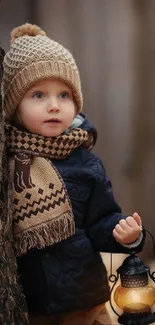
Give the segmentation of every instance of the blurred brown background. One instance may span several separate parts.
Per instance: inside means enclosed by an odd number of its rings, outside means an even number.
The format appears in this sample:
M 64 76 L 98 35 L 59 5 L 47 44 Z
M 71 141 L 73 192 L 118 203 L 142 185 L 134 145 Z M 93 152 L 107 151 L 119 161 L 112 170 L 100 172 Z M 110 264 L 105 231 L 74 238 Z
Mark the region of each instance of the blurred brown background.
M 84 111 L 98 129 L 98 141 L 94 150 L 102 159 L 112 183 L 115 196 L 122 208 L 124 213 L 129 215 L 136 211 L 140 213 L 145 227 L 155 236 L 155 88 L 155 0 L 149 0 L 17 0 L 2 0 L 0 4 L 0 44 L 7 52 L 10 42 L 10 33 L 13 28 L 26 22 L 38 24 L 44 29 L 50 37 L 61 43 L 73 53 L 80 71 L 84 100 Z M 140 256 L 155 269 L 153 246 L 151 240 L 148 235 L 145 246 Z M 125 256 L 113 256 L 114 270 L 120 264 Z M 108 253 L 105 258 L 108 268 L 111 262 Z
M 80 71 L 84 100 L 84 111 L 98 129 L 98 141 L 94 150 L 102 159 L 112 182 L 115 195 L 125 214 L 132 214 L 135 210 L 140 213 L 145 227 L 150 230 L 155 238 L 155 89 L 155 0 L 149 0 L 18 0 L 2 0 L 0 4 L 0 44 L 5 50 L 9 50 L 10 33 L 13 28 L 26 22 L 38 24 L 44 29 L 50 37 L 61 43 L 73 53 Z M 151 262 L 155 259 L 152 243 L 148 236 L 142 255 L 145 262 Z

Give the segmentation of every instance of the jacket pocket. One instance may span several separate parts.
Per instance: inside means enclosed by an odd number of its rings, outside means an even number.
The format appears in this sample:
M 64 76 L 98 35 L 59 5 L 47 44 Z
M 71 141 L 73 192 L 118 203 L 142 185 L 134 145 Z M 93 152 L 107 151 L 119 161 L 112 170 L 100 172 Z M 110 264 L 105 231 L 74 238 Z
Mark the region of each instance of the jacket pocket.
M 64 241 L 64 246 L 63 248 L 65 252 L 69 255 L 73 257 L 83 257 L 87 255 L 92 255 L 90 254 L 95 253 L 93 249 L 92 245 L 89 239 L 84 235 L 79 238 L 75 237 L 73 237 L 65 242 Z
M 81 184 L 76 184 L 66 181 L 65 180 L 65 184 L 70 198 L 74 200 L 81 201 L 86 201 L 88 198 L 90 194 L 90 188 L 88 186 Z

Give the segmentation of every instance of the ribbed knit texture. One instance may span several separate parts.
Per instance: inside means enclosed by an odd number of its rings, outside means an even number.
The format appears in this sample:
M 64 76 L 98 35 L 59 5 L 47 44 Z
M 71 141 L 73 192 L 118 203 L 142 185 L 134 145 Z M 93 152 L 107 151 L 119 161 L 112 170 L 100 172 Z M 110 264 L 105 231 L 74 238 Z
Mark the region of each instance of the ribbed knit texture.
M 7 120 L 10 120 L 24 95 L 29 88 L 38 81 L 47 78 L 56 78 L 66 83 L 71 88 L 77 107 L 77 113 L 82 110 L 83 101 L 79 73 L 74 59 L 71 53 L 61 45 L 47 37 L 44 31 L 41 30 L 37 25 L 26 24 L 13 30 L 12 35 L 15 36 L 12 40 L 11 49 L 5 56 L 3 64 L 4 68 L 3 81 L 3 108 Z

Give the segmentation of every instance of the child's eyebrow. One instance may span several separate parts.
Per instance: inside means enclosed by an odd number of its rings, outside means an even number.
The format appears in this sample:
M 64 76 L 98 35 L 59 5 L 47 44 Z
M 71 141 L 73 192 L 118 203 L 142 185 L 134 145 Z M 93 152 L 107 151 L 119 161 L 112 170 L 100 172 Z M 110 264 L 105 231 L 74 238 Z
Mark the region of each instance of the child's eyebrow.
M 71 92 L 71 90 L 67 88 L 63 87 L 65 88 L 61 88 L 60 91 L 63 92 Z
M 30 91 L 39 90 L 43 88 L 44 87 L 46 86 L 40 85 L 36 86 L 32 86 L 29 90 Z
M 28 91 L 29 92 L 40 91 L 47 90 L 47 86 L 44 84 L 38 84 L 40 85 L 35 85 L 31 87 Z M 68 92 L 72 93 L 71 89 L 68 87 L 64 85 L 62 86 L 60 86 L 58 90 L 57 88 L 58 92 Z

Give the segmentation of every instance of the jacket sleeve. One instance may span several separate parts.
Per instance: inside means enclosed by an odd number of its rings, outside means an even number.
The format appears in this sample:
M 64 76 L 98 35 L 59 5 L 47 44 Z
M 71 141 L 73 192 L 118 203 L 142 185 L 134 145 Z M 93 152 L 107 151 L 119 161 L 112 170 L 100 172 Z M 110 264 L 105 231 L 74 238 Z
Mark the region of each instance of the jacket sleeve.
M 120 206 L 115 201 L 112 189 L 112 185 L 100 160 L 98 160 L 97 170 L 93 178 L 94 186 L 88 202 L 88 207 L 86 221 L 86 225 L 87 233 L 92 242 L 95 249 L 102 252 L 123 253 L 130 253 L 130 247 L 124 246 L 118 243 L 113 236 L 112 232 L 116 224 L 122 219 L 126 219 L 127 216 L 122 215 Z M 143 247 L 145 239 L 145 231 L 143 228 L 143 238 L 139 245 L 133 250 L 136 252 L 140 252 Z

